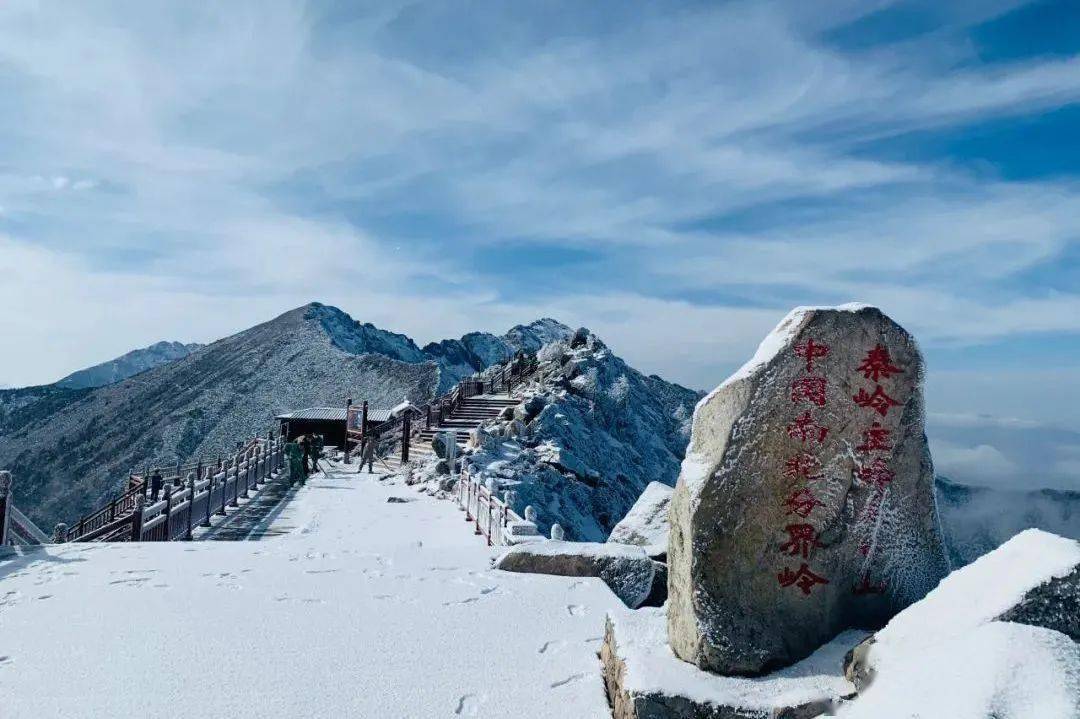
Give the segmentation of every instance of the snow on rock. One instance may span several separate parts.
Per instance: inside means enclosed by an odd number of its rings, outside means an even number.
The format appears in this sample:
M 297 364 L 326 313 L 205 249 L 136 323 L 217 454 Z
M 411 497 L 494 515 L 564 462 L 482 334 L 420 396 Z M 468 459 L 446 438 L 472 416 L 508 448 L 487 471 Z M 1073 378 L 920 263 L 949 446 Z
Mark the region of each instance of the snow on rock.
M 305 319 L 313 319 L 319 322 L 335 346 L 353 355 L 378 354 L 407 363 L 420 363 L 429 359 L 406 335 L 383 330 L 369 323 L 360 323 L 338 308 L 312 302 L 308 309 Z
M 840 709 L 837 715 L 846 719 L 909 719 L 913 717 L 960 719 L 1074 719 L 1080 716 L 1080 645 L 1060 633 L 1038 627 L 992 621 L 959 634 L 952 633 L 907 652 L 882 651 L 875 680 L 866 691 Z
M 539 350 L 544 381 L 523 388 L 525 397 L 513 420 L 493 420 L 471 446 L 468 461 L 471 472 L 517 494 L 514 509 L 520 513 L 527 504 L 536 507 L 541 533 L 548 534 L 552 523 L 558 522 L 571 540 L 603 542 L 651 480 L 673 485 L 687 440 L 687 416 L 700 394 L 653 376 L 646 376 L 628 366 L 587 330 L 579 330 L 570 344 L 562 339 Z
M 934 587 L 948 567 L 935 509 L 932 467 L 924 431 L 922 356 L 913 337 L 876 308 L 848 304 L 839 308 L 801 308 L 788 315 L 764 343 L 753 361 L 696 406 L 688 455 L 670 504 L 669 580 L 669 632 L 675 654 L 708 670 L 726 674 L 756 674 L 800 660 L 844 628 L 879 626 Z
M 652 593 L 656 565 L 641 548 L 615 544 L 559 541 L 554 538 L 550 541 L 536 542 L 515 546 L 503 553 L 495 562 L 495 568 L 505 571 L 579 577 L 600 577 L 628 607 L 638 608 Z
M 1080 542 L 1063 538 L 1038 530 L 1026 530 L 975 562 L 950 574 L 922 600 L 902 611 L 878 633 L 873 655 L 881 648 L 924 645 L 928 638 L 941 638 L 962 633 L 974 627 L 1000 618 L 1016 606 L 1029 592 L 1048 581 L 1066 576 L 1080 567 Z
M 470 332 L 459 339 L 444 340 L 426 345 L 423 350 L 424 354 L 439 363 L 443 374 L 440 384 L 440 391 L 448 391 L 461 379 L 508 361 L 519 351 L 534 353 L 546 343 L 569 339 L 573 332 L 570 328 L 550 318 L 543 318 L 526 325 L 517 325 L 501 336 L 483 332 Z
M 604 644 L 601 653 L 608 693 L 613 698 L 615 719 L 652 719 L 658 717 L 801 717 L 816 716 L 855 691 L 841 673 L 843 654 L 863 636 L 860 632 L 844 632 L 799 663 L 764 676 L 752 678 L 722 676 L 704 671 L 692 664 L 679 660 L 670 649 L 665 615 L 663 609 L 642 609 L 633 612 L 624 609 L 608 612 Z
M 666 556 L 669 530 L 668 508 L 674 488 L 659 482 L 650 482 L 626 515 L 613 529 L 607 541 L 643 547 L 650 557 L 657 558 Z
M 471 533 L 451 504 L 334 465 L 327 476 L 312 478 L 281 511 L 269 529 L 284 534 L 257 542 L 197 542 L 57 545 L 0 558 L 0 713 L 5 719 L 109 717 L 460 717 L 565 719 L 569 706 L 575 719 L 610 718 L 597 657 L 604 613 L 621 605 L 601 581 L 492 571 L 493 550 Z M 388 504 L 387 498 L 404 494 L 415 501 Z
M 860 695 L 840 715 L 856 719 L 887 719 L 916 716 L 945 716 L 955 719 L 1013 718 L 1074 719 L 1080 715 L 1080 646 L 1075 639 L 1080 611 L 1080 542 L 1029 529 L 964 568 L 954 571 L 921 601 L 901 612 L 866 645 L 849 672 L 860 680 Z M 1074 639 L 1061 632 L 1058 628 L 1074 631 Z

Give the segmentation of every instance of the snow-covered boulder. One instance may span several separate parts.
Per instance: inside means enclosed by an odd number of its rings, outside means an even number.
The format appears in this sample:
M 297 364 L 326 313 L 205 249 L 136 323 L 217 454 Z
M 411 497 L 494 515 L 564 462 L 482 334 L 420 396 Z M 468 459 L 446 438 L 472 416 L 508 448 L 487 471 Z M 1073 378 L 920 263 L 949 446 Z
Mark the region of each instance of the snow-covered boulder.
M 512 547 L 497 559 L 494 567 L 505 571 L 580 577 L 597 577 L 603 580 L 626 605 L 632 608 L 640 607 L 652 592 L 656 564 L 639 548 L 621 545 L 559 541 L 551 540 Z
M 609 610 L 601 653 L 605 683 L 615 719 L 763 719 L 767 717 L 790 719 L 810 719 L 831 709 L 854 690 L 841 674 L 840 667 L 844 652 L 862 635 L 852 631 L 842 633 L 806 659 L 792 666 L 761 677 L 749 678 L 714 675 L 676 658 L 669 649 L 665 614 L 659 609 Z M 925 719 L 937 719 L 938 715 L 928 714 Z
M 923 716 L 955 719 L 1012 718 L 1073 719 L 1080 715 L 1080 646 L 1075 638 L 1080 615 L 1080 543 L 1037 530 L 1027 530 L 971 564 L 950 574 L 926 598 L 903 611 L 849 657 L 847 673 L 857 680 L 861 694 L 840 712 L 841 716 L 858 719 Z
M 639 546 L 643 547 L 649 556 L 662 561 L 666 557 L 669 531 L 668 510 L 674 487 L 658 482 L 650 482 L 627 514 L 613 529 L 608 539 L 609 542 Z
M 703 668 L 725 674 L 756 674 L 802 659 L 845 628 L 879 626 L 934 587 L 949 569 L 935 507 L 932 464 L 924 431 L 923 360 L 914 338 L 875 307 L 851 305 L 835 308 L 797 308 L 763 342 L 754 358 L 696 406 L 689 449 L 671 502 L 669 555 L 669 633 L 675 654 Z

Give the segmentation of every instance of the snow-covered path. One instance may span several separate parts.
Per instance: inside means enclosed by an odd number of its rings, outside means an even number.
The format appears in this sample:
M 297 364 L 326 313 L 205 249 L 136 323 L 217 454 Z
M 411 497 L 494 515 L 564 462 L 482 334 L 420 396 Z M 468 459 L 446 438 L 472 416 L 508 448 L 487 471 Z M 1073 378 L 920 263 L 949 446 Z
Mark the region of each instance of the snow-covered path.
M 258 542 L 215 542 L 55 546 L 0 560 L 0 714 L 4 717 L 444 717 L 608 717 L 597 657 L 605 610 L 619 602 L 600 581 L 501 573 L 488 568 L 493 552 L 471 533 L 453 504 L 335 468 L 326 476 L 315 476 L 275 520 L 276 527 L 293 531 Z M 414 501 L 388 504 L 390 495 Z

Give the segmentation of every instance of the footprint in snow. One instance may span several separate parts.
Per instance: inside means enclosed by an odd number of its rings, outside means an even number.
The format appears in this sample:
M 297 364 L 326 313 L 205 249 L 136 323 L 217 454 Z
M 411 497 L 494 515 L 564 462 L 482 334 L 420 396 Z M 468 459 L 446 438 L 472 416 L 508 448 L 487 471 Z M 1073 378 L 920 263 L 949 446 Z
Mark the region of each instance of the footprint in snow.
M 570 616 L 581 616 L 585 615 L 587 610 L 585 606 L 573 604 L 567 606 L 567 611 Z
M 563 686 L 587 676 L 583 673 L 578 673 L 566 678 L 562 680 L 557 681 L 551 684 L 551 688 L 557 688 Z
M 544 654 L 550 650 L 563 647 L 566 643 L 565 641 L 556 639 L 558 640 L 550 640 L 541 645 L 537 651 L 540 654 Z
M 486 696 L 480 697 L 475 694 L 468 693 L 461 696 L 454 711 L 454 715 L 465 716 L 479 716 L 480 707 L 486 700 Z

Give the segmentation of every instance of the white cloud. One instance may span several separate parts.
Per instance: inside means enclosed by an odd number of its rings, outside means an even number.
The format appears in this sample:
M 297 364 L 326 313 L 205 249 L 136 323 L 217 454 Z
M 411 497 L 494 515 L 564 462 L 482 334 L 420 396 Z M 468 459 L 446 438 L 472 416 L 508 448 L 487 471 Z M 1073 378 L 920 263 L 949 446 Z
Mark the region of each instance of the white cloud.
M 633 363 L 705 389 L 739 365 L 792 303 L 859 298 L 879 304 L 932 345 L 982 342 L 1032 331 L 1076 332 L 1080 302 L 1076 292 L 999 292 L 998 282 L 1052 259 L 1080 237 L 1080 203 L 1074 182 L 1000 182 L 937 162 L 875 159 L 853 151 L 855 143 L 908 131 L 1063 106 L 1080 98 L 1076 58 L 981 67 L 966 46 L 934 36 L 903 49 L 848 55 L 822 44 L 819 34 L 883 4 L 727 3 L 685 12 L 636 9 L 633 22 L 610 22 L 594 32 L 550 31 L 528 16 L 539 8 L 455 14 L 449 28 L 439 6 L 391 5 L 334 14 L 308 3 L 134 4 L 118 23 L 109 3 L 54 6 L 15 1 L 0 6 L 0 79 L 21 111 L 0 115 L 0 134 L 8 138 L 0 194 L 8 234 L 0 260 L 14 276 L 0 296 L 21 311 L 0 319 L 0 331 L 27 349 L 0 358 L 0 373 L 14 381 L 42 381 L 161 338 L 209 340 L 315 298 L 337 304 L 361 318 L 429 340 L 479 328 L 496 330 L 543 313 L 592 327 Z M 620 257 L 637 281 L 610 270 L 552 296 L 507 304 L 471 259 L 508 238 L 578 244 Z M 668 298 L 725 289 L 753 300 L 753 308 L 706 306 Z M 1000 13 L 1009 3 L 939 10 L 954 26 Z M 749 212 L 762 203 L 777 203 L 766 220 L 712 228 L 706 220 Z M 784 204 L 816 203 L 823 209 L 802 216 Z M 576 24 L 575 7 L 545 21 Z M 446 227 L 454 228 L 453 241 L 432 242 Z

